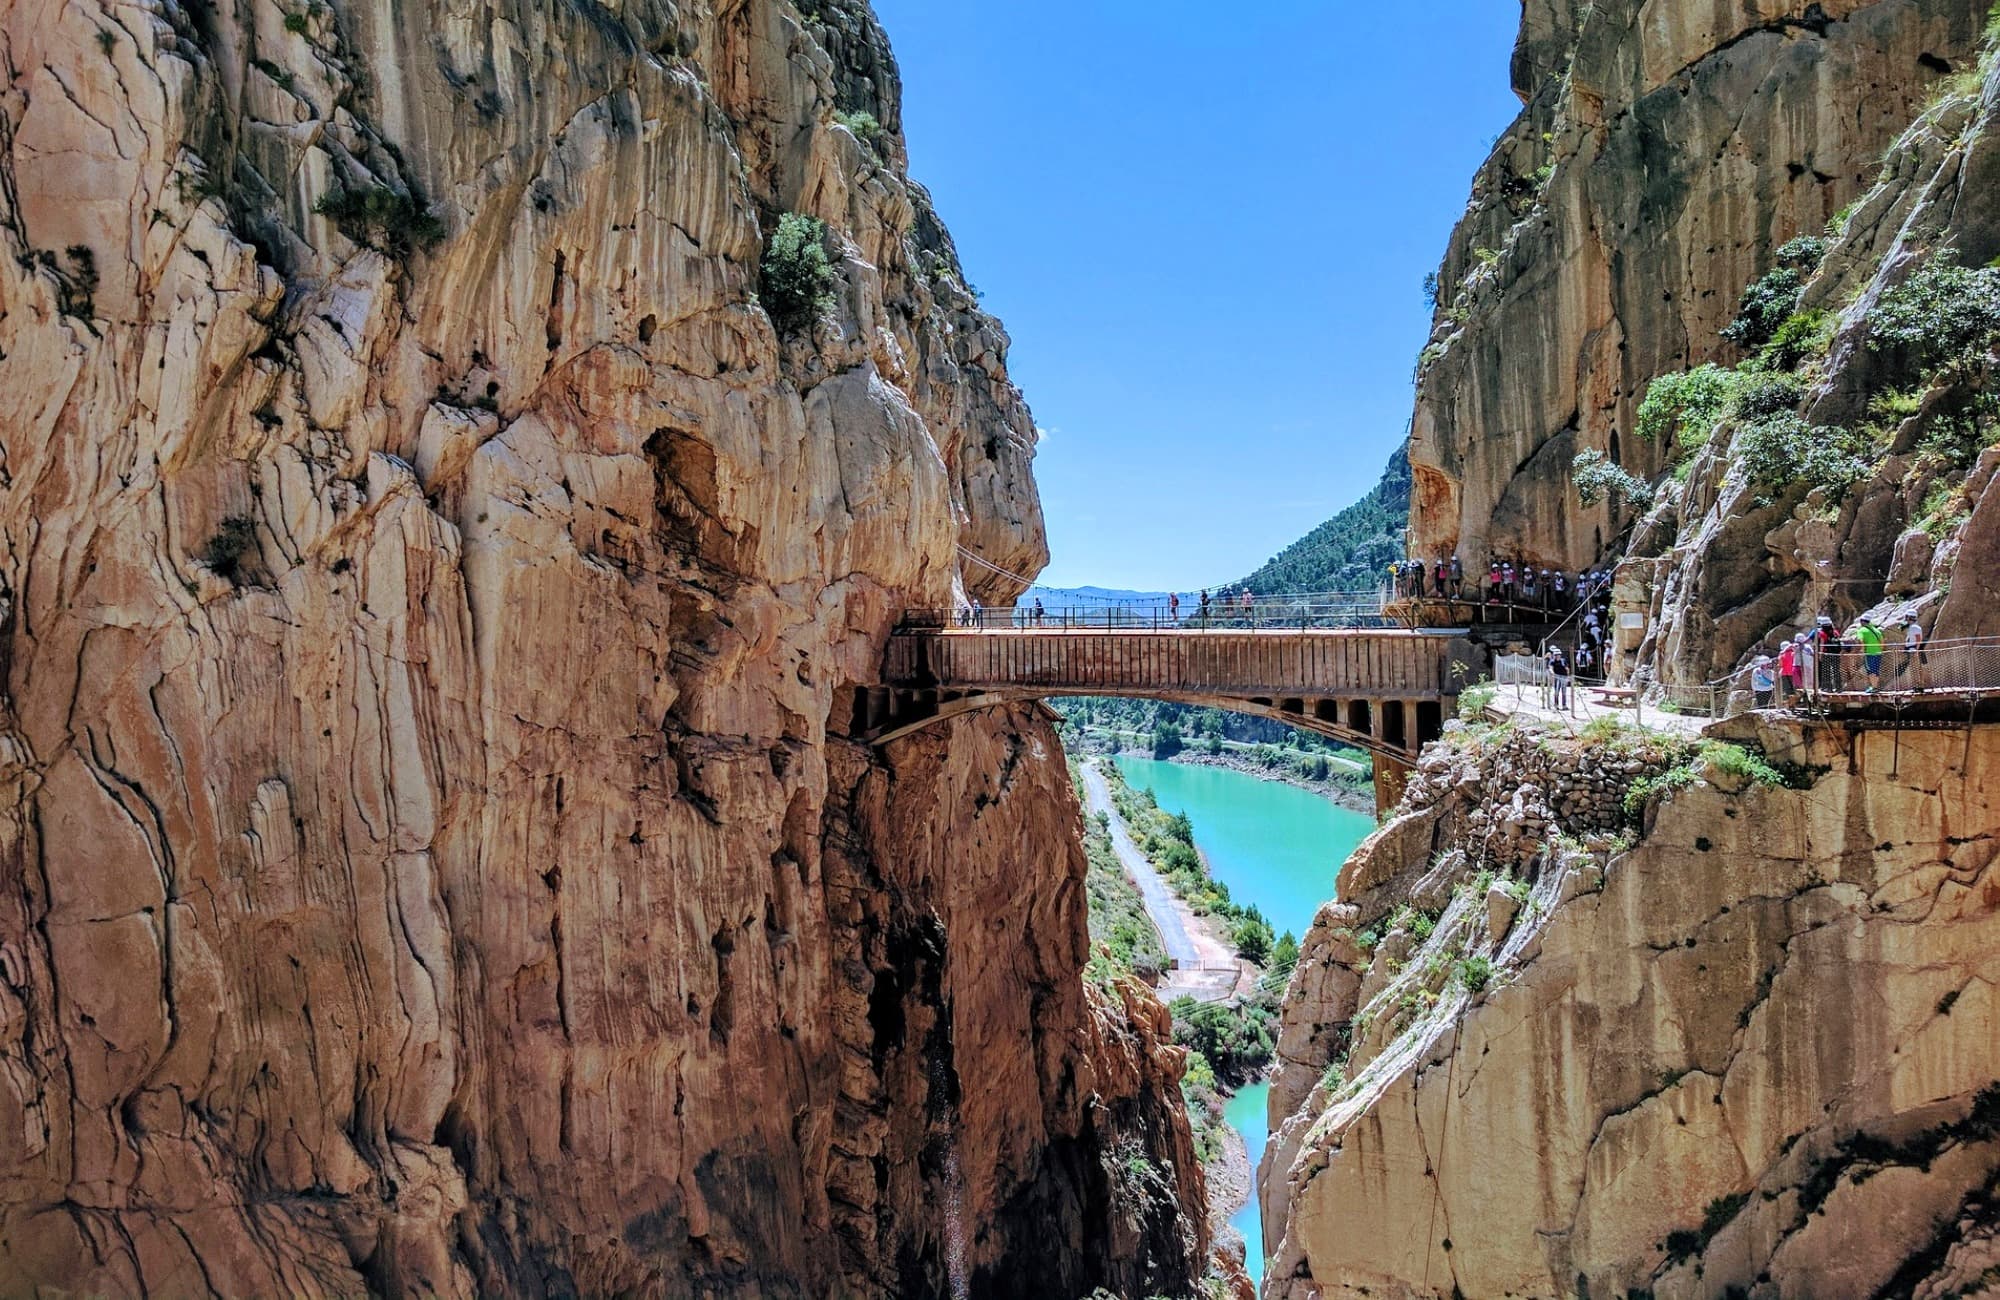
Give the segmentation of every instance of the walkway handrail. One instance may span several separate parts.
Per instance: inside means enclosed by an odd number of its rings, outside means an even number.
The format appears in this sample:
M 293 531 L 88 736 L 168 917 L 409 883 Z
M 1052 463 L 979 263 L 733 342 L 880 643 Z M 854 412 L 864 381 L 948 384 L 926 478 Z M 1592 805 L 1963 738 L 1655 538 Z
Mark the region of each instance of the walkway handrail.
M 1032 604 L 990 608 L 969 606 L 905 610 L 900 631 L 952 628 L 995 630 L 1043 630 L 1150 629 L 1158 631 L 1253 628 L 1366 627 L 1386 624 L 1379 591 L 1253 597 L 1252 602 L 1212 600 L 1205 611 L 1198 601 L 1183 602 L 1176 608 L 1164 600 L 1093 606 L 1044 607 L 1038 617 Z

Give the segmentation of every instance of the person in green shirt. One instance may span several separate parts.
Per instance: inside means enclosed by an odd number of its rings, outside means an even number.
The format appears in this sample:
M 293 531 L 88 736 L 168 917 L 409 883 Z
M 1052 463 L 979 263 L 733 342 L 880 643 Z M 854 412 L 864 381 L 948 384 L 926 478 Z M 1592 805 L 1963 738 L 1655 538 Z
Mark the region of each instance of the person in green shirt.
M 1884 651 L 1883 636 L 1870 615 L 1863 615 L 1858 626 L 1852 634 L 1863 650 L 1866 674 L 1869 682 L 1868 693 L 1872 694 L 1878 692 Z

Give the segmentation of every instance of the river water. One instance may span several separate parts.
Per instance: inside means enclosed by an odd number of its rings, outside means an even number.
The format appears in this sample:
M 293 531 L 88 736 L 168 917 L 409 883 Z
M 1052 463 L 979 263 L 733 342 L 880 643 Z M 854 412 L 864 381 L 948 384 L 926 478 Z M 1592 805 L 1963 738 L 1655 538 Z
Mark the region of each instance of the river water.
M 1225 768 L 1178 764 L 1122 754 L 1115 761 L 1130 786 L 1152 789 L 1161 807 L 1187 815 L 1214 877 L 1226 883 L 1235 902 L 1256 905 L 1279 933 L 1289 930 L 1302 940 L 1319 905 L 1333 897 L 1336 874 L 1354 848 L 1374 829 L 1374 820 L 1310 791 Z M 1267 1084 L 1240 1089 L 1225 1105 L 1225 1120 L 1242 1134 L 1249 1152 L 1253 1179 L 1267 1139 Z M 1261 1285 L 1263 1258 L 1261 1226 L 1254 1187 L 1250 1202 L 1229 1221 L 1245 1238 L 1250 1276 Z

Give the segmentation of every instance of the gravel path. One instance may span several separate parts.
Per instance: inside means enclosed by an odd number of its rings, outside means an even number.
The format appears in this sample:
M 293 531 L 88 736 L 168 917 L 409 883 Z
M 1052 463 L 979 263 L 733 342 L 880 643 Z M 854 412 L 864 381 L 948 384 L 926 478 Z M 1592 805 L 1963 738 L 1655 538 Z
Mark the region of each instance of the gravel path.
M 1132 838 L 1127 827 L 1112 803 L 1108 783 L 1095 762 L 1084 762 L 1080 769 L 1090 811 L 1106 813 L 1112 845 L 1123 867 L 1140 889 L 1144 906 L 1161 937 L 1163 946 L 1176 968 L 1165 973 L 1157 992 L 1164 1001 L 1185 994 L 1202 1001 L 1221 1001 L 1234 993 L 1240 971 L 1227 947 L 1200 926 Z

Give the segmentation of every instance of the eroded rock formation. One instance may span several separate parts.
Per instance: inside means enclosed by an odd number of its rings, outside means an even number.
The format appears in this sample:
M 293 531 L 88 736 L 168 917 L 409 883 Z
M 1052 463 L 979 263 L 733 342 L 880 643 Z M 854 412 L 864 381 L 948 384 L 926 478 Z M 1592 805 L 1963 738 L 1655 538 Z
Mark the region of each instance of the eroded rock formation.
M 2000 836 L 2000 749 L 1993 736 L 1744 727 L 1742 734 L 1809 789 L 1759 783 L 1720 759 L 1695 760 L 1691 785 L 1636 795 L 1644 833 L 1635 845 L 1602 830 L 1591 791 L 1628 791 L 1670 758 L 1626 742 L 1580 742 L 1534 733 L 1467 738 L 1427 755 L 1402 811 L 1348 865 L 1356 902 L 1322 908 L 1289 993 L 1274 1104 L 1295 1107 L 1266 1156 L 1264 1206 L 1273 1259 L 1266 1296 L 1454 1295 L 1862 1296 L 1979 1294 L 1994 1281 L 1995 1190 L 2000 1190 L 2000 881 L 1992 866 Z M 1514 790 L 1519 836 L 1479 836 L 1496 785 Z
M 1199 1267 L 1207 1230 L 1159 1007 L 1086 991 L 1083 865 L 1054 733 L 1032 710 L 965 719 L 879 755 L 841 739 L 897 611 L 1015 587 L 955 551 L 1028 575 L 1044 560 L 1030 418 L 1006 372 L 1006 335 L 978 309 L 925 193 L 904 176 L 896 70 L 872 14 L 852 0 L 591 4 L 349 2 L 119 5 L 26 0 L 0 11 L 0 611 L 0 1270 L 9 1285 L 119 1294 L 941 1294 L 1175 1291 Z M 780 332 L 760 302 L 760 262 L 783 212 L 822 219 L 836 275 L 818 321 Z
M 1581 738 L 1477 727 L 1425 759 L 1398 816 L 1357 853 L 1307 939 L 1286 1003 L 1264 1186 L 1269 1296 L 1971 1296 L 2000 1287 L 2000 1051 L 1993 1000 L 2000 919 L 1994 730 L 1868 731 L 1824 723 L 1737 720 L 1715 730 L 1704 752 L 1597 729 Z M 1611 670 L 1693 705 L 1747 698 L 1738 668 L 1819 617 L 1917 618 L 1935 640 L 1999 632 L 1989 575 L 2000 527 L 1990 396 L 1999 329 L 1970 328 L 1955 352 L 1883 341 L 1884 310 L 1922 276 L 1957 275 L 1937 314 L 2000 315 L 1990 261 L 2000 250 L 2000 72 L 1973 3 L 1547 6 L 1529 2 L 1514 68 L 1528 109 L 1489 159 L 1446 262 L 1438 330 L 1423 359 L 1413 449 L 1416 545 L 1579 566 L 1620 559 L 1614 606 L 1639 618 Z M 1586 505 L 1571 475 L 1581 451 L 1606 453 L 1634 485 Z M 1711 361 L 1704 401 L 1637 409 L 1655 382 Z M 1725 336 L 1753 282 L 1770 293 L 1764 328 Z M 1979 647 L 1951 646 L 1939 671 L 1977 674 Z

